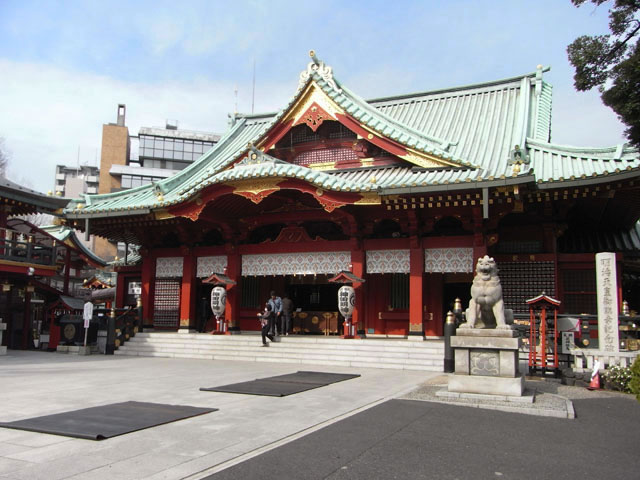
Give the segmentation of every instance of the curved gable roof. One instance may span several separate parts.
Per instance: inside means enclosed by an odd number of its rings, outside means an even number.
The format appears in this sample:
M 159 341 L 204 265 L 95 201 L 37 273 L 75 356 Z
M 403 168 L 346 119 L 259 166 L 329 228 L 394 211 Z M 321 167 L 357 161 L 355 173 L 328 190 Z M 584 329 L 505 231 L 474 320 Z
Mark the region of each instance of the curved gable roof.
M 581 149 L 590 161 L 568 161 L 570 147 L 548 145 L 551 117 L 551 86 L 542 81 L 543 68 L 539 67 L 534 73 L 487 83 L 365 101 L 340 83 L 329 67 L 312 56 L 312 60 L 301 74 L 298 90 L 283 109 L 274 114 L 234 116 L 229 130 L 214 147 L 187 168 L 170 177 L 153 184 L 115 193 L 85 196 L 86 205 L 79 199 L 74 200 L 66 211 L 67 215 L 79 218 L 94 214 L 125 215 L 145 213 L 185 202 L 210 185 L 232 180 L 259 178 L 266 176 L 304 179 L 323 188 L 353 191 L 379 191 L 381 195 L 426 190 L 449 189 L 451 184 L 486 186 L 498 180 L 518 183 L 531 181 L 546 182 L 591 175 L 598 177 L 615 172 L 620 166 L 637 171 L 640 166 L 637 151 L 620 147 L 625 155 L 616 168 L 606 163 L 608 154 L 615 162 L 613 149 Z M 435 159 L 435 168 L 387 167 L 373 171 L 367 168 L 345 171 L 320 172 L 269 157 L 260 164 L 237 164 L 251 152 L 251 144 L 268 151 L 273 142 L 273 133 L 285 123 L 290 127 L 318 97 L 337 116 L 342 115 L 359 128 L 369 132 L 368 139 L 378 137 L 401 147 L 408 155 L 397 155 L 420 167 L 420 159 Z M 514 173 L 510 158 L 515 145 L 525 146 L 522 152 L 531 160 Z M 570 175 L 560 173 L 563 169 L 572 170 Z

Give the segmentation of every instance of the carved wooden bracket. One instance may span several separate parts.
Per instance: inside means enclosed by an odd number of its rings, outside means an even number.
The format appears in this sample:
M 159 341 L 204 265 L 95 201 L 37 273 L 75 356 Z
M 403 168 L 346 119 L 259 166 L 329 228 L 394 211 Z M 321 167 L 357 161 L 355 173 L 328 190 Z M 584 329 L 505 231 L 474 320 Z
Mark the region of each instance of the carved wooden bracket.
M 317 102 L 313 102 L 309 108 L 306 111 L 298 120 L 294 125 L 305 124 L 311 128 L 315 132 L 325 120 L 329 119 L 333 119 Z

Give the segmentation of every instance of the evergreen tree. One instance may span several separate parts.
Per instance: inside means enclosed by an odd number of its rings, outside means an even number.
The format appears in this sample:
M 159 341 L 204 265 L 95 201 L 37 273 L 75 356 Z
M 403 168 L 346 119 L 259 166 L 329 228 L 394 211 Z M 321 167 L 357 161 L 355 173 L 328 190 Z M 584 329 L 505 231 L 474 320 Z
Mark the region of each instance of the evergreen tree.
M 609 22 L 610 34 L 594 36 L 580 36 L 567 47 L 569 61 L 575 67 L 574 85 L 577 90 L 584 91 L 599 87 L 604 104 L 616 112 L 620 119 L 627 127 L 625 134 L 632 145 L 640 147 L 640 0 L 615 0 L 609 12 Z M 586 3 L 592 3 L 599 6 L 610 0 L 572 0 L 573 4 L 578 7 Z

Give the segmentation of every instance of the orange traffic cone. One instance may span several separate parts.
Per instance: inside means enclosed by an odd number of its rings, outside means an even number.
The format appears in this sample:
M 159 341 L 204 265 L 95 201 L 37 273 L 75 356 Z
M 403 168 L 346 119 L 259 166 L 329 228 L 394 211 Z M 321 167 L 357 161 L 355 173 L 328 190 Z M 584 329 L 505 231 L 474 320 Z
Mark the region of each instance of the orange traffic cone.
M 591 381 L 587 389 L 592 390 L 596 390 L 600 389 L 600 377 L 598 372 L 597 371 L 593 377 L 592 375 Z

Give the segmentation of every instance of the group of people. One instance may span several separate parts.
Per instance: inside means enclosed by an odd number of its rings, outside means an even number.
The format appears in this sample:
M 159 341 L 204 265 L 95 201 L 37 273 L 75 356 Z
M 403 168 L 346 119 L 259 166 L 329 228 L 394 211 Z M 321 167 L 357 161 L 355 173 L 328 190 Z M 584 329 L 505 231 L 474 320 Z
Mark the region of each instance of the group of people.
M 293 303 L 286 293 L 282 298 L 276 295 L 276 291 L 271 291 L 269 300 L 266 303 L 263 312 L 257 313 L 262 326 L 261 333 L 263 346 L 268 346 L 267 337 L 272 343 L 277 335 L 284 336 L 289 334 L 291 326 L 291 321 L 293 309 Z

